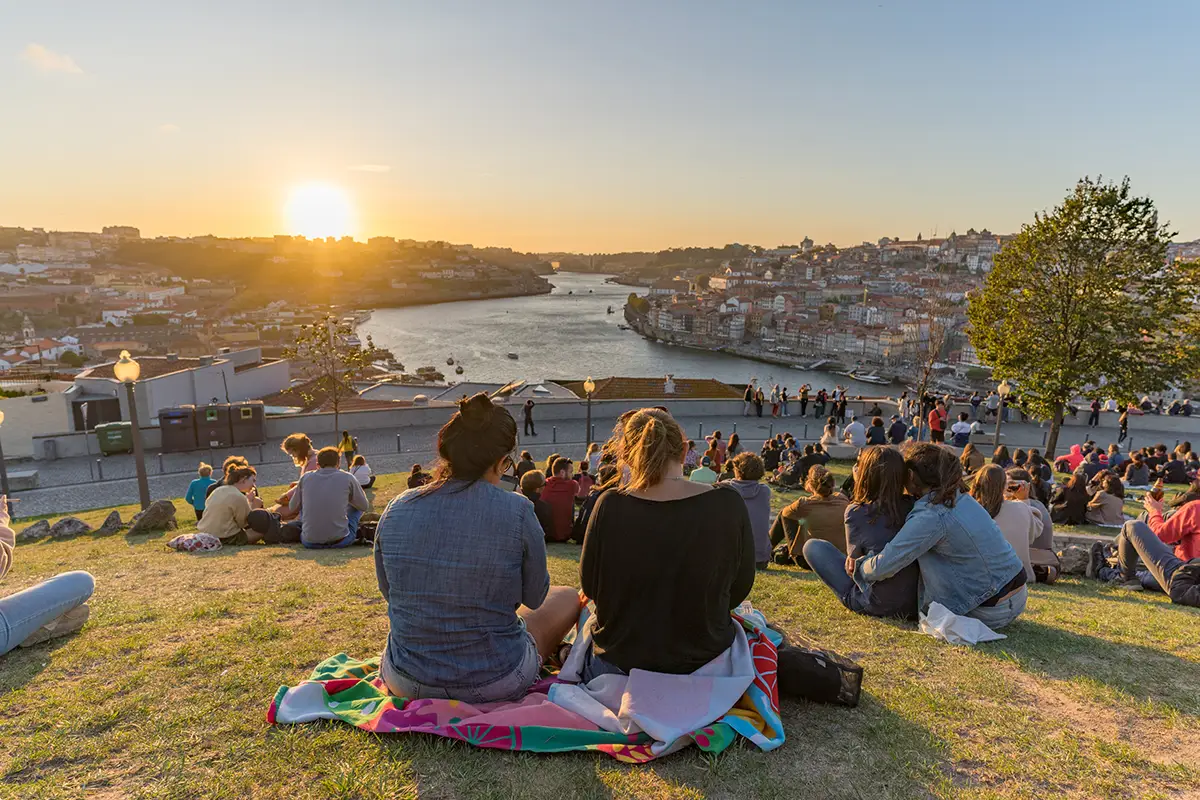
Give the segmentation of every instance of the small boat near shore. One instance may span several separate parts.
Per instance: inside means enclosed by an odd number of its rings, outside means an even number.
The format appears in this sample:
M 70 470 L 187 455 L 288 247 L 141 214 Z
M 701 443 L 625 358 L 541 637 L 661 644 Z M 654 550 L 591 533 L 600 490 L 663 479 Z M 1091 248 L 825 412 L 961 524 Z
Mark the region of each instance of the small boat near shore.
M 520 355 L 514 352 L 511 352 L 507 354 L 507 358 L 511 360 L 518 360 Z

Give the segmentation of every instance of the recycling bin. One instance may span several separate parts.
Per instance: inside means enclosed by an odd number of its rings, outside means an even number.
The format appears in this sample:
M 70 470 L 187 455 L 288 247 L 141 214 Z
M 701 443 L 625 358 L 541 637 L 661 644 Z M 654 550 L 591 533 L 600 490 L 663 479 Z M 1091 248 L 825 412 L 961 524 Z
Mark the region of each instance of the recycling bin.
M 202 448 L 227 448 L 232 446 L 232 432 L 230 422 L 230 406 L 226 404 L 214 404 L 196 407 L 196 424 L 198 445 Z
M 99 424 L 95 426 L 94 431 L 97 437 L 99 449 L 102 455 L 106 456 L 118 453 L 131 453 L 133 449 L 133 440 L 131 423 L 127 421 L 119 421 Z
M 166 453 L 178 453 L 196 450 L 198 445 L 196 422 L 196 408 L 192 404 L 175 408 L 159 409 L 159 424 L 161 436 L 161 452 Z

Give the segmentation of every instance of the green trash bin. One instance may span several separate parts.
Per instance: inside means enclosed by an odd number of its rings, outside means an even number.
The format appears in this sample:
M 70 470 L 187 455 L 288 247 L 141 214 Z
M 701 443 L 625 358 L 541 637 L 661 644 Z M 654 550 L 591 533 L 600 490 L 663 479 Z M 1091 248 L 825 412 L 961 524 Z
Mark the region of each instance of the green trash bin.
M 97 437 L 100 453 L 106 456 L 116 453 L 131 453 L 133 449 L 132 427 L 130 422 L 121 421 L 100 424 L 95 426 L 95 432 Z

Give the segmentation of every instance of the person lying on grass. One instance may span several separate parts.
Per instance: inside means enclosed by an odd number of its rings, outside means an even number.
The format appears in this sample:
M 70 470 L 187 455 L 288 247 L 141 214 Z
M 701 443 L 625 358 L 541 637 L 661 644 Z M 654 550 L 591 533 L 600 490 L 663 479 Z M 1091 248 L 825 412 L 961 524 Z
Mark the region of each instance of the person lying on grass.
M 412 699 L 436 698 L 478 703 L 521 699 L 538 678 L 542 662 L 555 652 L 568 630 L 578 621 L 581 600 L 576 589 L 550 586 L 543 531 L 530 500 L 501 486 L 501 476 L 511 467 L 518 429 L 509 412 L 481 393 L 460 402 L 458 410 L 438 433 L 437 450 L 441 460 L 432 483 L 404 492 L 390 503 L 378 522 L 374 550 L 377 583 L 388 605 L 390 630 L 381 659 L 381 676 L 392 694 Z
M 994 630 L 1007 626 L 1024 611 L 1027 599 L 1026 568 L 987 511 L 963 489 L 962 465 L 952 450 L 933 443 L 912 442 L 903 451 L 907 473 L 907 492 L 916 499 L 913 510 L 896 536 L 877 554 L 846 559 L 845 569 L 862 591 L 868 591 L 872 584 L 891 578 L 916 561 L 922 573 L 919 606 L 923 611 L 936 601 L 954 614 L 975 617 Z
M 737 636 L 731 613 L 749 594 L 755 579 L 755 546 L 752 525 L 745 502 L 735 490 L 689 480 L 682 475 L 687 442 L 677 422 L 667 412 L 644 408 L 625 420 L 613 434 L 619 462 L 630 469 L 629 482 L 600 496 L 589 519 L 580 560 L 581 588 L 594 603 L 596 623 L 590 651 L 585 654 L 580 676 L 585 683 L 604 674 L 626 675 L 634 668 L 672 674 L 690 674 L 727 651 Z
M 90 608 L 87 602 L 93 593 L 95 585 L 93 576 L 83 570 L 64 573 L 24 590 L 0 599 L 0 657 L 19 646 L 28 647 L 81 629 L 89 617 Z M 15 546 L 15 534 L 10 525 L 7 497 L 0 495 L 0 579 L 12 568 Z

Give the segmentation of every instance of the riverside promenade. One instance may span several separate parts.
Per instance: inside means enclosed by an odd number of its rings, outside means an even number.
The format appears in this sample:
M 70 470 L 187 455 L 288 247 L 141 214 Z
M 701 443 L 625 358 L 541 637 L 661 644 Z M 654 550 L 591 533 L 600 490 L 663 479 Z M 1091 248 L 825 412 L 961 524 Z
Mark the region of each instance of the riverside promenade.
M 14 493 L 18 518 L 74 512 L 137 501 L 136 472 L 133 456 L 121 454 L 105 457 L 95 455 L 9 464 L 9 470 L 37 469 L 39 488 Z M 182 497 L 201 460 L 218 467 L 228 455 L 244 455 L 258 471 L 260 486 L 285 484 L 296 479 L 296 468 L 279 447 L 281 435 L 264 444 L 169 454 L 147 451 L 146 460 L 152 498 Z M 436 437 L 440 424 L 362 428 L 355 426 L 356 414 L 344 414 L 341 424 L 359 439 L 360 450 L 376 473 L 407 471 L 415 462 L 427 467 L 436 459 Z M 809 417 L 745 417 L 735 413 L 677 416 L 688 436 L 697 441 L 719 429 L 726 440 L 735 431 L 747 447 L 757 451 L 765 439 L 777 433 L 790 433 L 803 443 L 819 440 L 825 418 L 817 419 Z M 519 436 L 518 449 L 527 449 L 539 460 L 558 452 L 577 461 L 586 451 L 585 420 L 581 418 L 537 421 L 538 437 Z M 1130 430 L 1130 441 L 1135 447 L 1162 442 L 1172 446 L 1186 436 L 1164 424 L 1179 418 L 1148 416 L 1134 418 Z M 1058 453 L 1089 438 L 1104 446 L 1116 440 L 1115 414 L 1105 414 L 1100 429 L 1091 429 L 1079 424 L 1065 426 L 1060 434 Z M 1049 426 L 1012 421 L 1003 425 L 1002 442 L 1010 447 L 1043 447 Z M 316 433 L 320 427 L 330 428 L 330 419 L 318 426 L 310 416 L 292 419 L 294 431 L 310 433 L 316 447 L 334 445 L 339 437 L 333 432 Z M 594 441 L 607 440 L 617 415 L 598 405 L 593 414 Z M 989 454 L 994 423 L 985 423 L 986 434 L 979 446 Z M 885 405 L 885 424 L 893 411 Z M 520 409 L 513 409 L 520 429 Z M 660 404 L 662 400 L 646 400 L 645 405 Z

